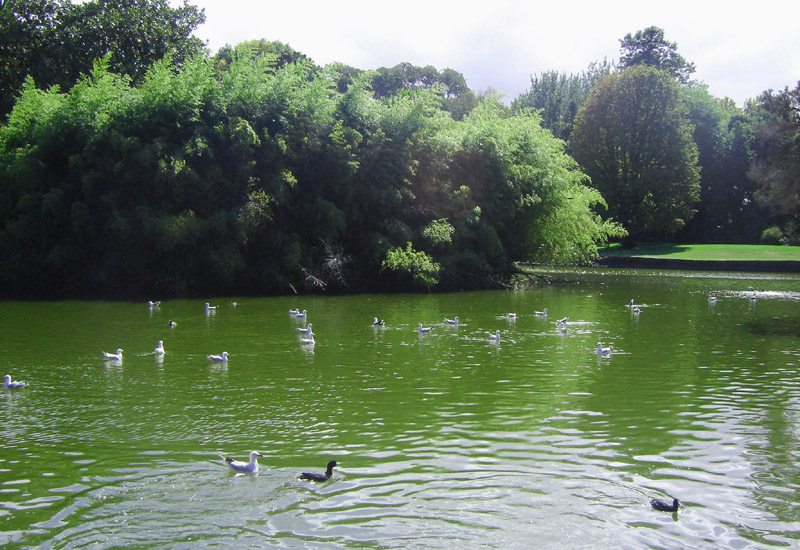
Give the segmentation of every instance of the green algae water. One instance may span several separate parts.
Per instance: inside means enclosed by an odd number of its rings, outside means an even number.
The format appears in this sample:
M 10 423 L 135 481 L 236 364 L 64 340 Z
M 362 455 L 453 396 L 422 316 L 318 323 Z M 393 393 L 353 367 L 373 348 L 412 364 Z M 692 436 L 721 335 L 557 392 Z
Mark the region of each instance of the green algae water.
M 31 385 L 0 393 L 0 545 L 6 548 L 297 548 L 780 548 L 800 545 L 800 374 L 800 275 L 657 273 L 590 270 L 558 273 L 574 282 L 527 291 L 410 295 L 218 299 L 216 312 L 206 314 L 203 300 L 164 301 L 159 307 L 127 302 L 0 302 L 1 372 Z M 218 457 L 219 452 L 243 460 L 252 449 L 264 453 L 258 475 L 235 475 Z M 339 463 L 330 482 L 312 483 L 296 479 L 301 471 L 322 471 L 331 458 Z M 315 345 L 300 343 L 303 322 L 288 312 L 304 308 L 315 333 Z M 649 498 L 679 498 L 684 505 L 674 514 L 651 510 Z M 100 352 L 124 349 L 122 361 L 106 361 Z M 229 352 L 228 365 L 211 362 L 206 356 Z M 596 354 L 597 342 L 614 347 L 610 357 Z M 627 306 L 631 299 L 642 306 L 638 315 Z M 167 354 L 151 354 L 161 339 Z M 385 320 L 385 327 L 371 327 L 373 316 Z M 433 330 L 419 335 L 418 322 Z M 565 329 L 555 321 L 569 315 Z M 500 342 L 487 337 L 500 329 Z M 458 326 L 444 323 L 459 315 Z

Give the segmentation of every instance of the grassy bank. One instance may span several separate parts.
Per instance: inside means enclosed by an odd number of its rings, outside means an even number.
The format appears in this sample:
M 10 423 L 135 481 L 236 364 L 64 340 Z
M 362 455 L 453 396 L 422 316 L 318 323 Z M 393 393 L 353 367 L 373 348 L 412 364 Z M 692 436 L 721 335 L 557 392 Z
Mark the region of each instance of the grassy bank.
M 757 262 L 788 261 L 800 261 L 800 247 L 763 245 L 695 244 L 642 244 L 632 249 L 623 249 L 618 243 L 600 250 L 600 256 L 610 258 L 645 258 L 665 260 L 708 261 L 734 261 Z

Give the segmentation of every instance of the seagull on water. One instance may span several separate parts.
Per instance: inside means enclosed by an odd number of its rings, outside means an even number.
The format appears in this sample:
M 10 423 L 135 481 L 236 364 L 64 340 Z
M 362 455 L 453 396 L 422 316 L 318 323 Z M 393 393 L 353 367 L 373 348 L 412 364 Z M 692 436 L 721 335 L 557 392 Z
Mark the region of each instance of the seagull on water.
M 290 309 L 289 312 L 290 315 L 296 315 L 300 313 L 299 309 Z
M 299 479 L 308 480 L 318 482 L 324 482 L 330 479 L 332 475 L 333 468 L 339 464 L 334 460 L 328 461 L 327 468 L 325 474 L 314 473 L 304 472 L 299 476 Z
M 556 323 L 560 325 L 564 325 L 568 322 L 569 318 L 569 316 L 567 316 L 563 318 L 556 321 Z
M 295 312 L 293 313 L 296 318 L 298 318 L 305 319 L 307 316 L 307 312 L 306 310 L 302 310 L 302 312 Z
M 373 318 L 372 326 L 376 327 L 381 326 L 385 326 L 385 321 L 382 319 L 380 320 L 376 317 Z
M 306 328 L 296 327 L 296 331 L 300 333 L 311 335 L 313 335 L 312 327 L 312 323 L 308 323 L 308 324 Z
M 160 306 L 161 302 L 162 301 L 148 301 L 148 304 L 151 308 Z
M 263 457 L 263 455 L 255 450 L 249 453 L 249 462 L 239 461 L 229 457 L 220 454 L 219 456 L 236 472 L 240 473 L 253 474 L 258 472 L 259 466 L 256 458 Z
M 605 347 L 603 347 L 602 342 L 598 342 L 596 351 L 598 355 L 610 355 L 613 350 L 613 346 Z
M 517 314 L 515 313 L 510 313 L 512 312 L 508 313 L 505 315 L 509 318 L 507 319 L 516 320 L 517 318 Z
M 153 353 L 159 355 L 164 355 L 165 351 L 162 340 L 159 340 L 158 343 L 157 347 L 154 349 Z
M 213 362 L 223 363 L 227 363 L 228 359 L 228 352 L 224 351 L 223 351 L 221 355 L 209 355 L 208 354 L 207 359 Z
M 170 319 L 168 327 L 173 328 L 177 326 L 177 323 L 171 320 Z
M 418 333 L 422 334 L 431 332 L 432 328 L 433 327 L 423 327 L 422 323 L 418 323 Z
M 18 381 L 12 381 L 11 376 L 7 374 L 8 375 L 4 375 L 4 389 L 17 389 L 26 387 L 28 385 L 26 382 Z
M 489 340 L 496 342 L 499 342 L 501 338 L 500 334 L 500 330 L 497 330 L 495 334 L 489 333 L 487 333 Z
M 641 308 L 637 305 L 632 308 L 632 313 L 636 316 L 638 317 L 639 316 L 641 312 Z
M 205 311 L 207 312 L 216 310 L 218 306 L 211 306 L 208 302 L 206 303 L 205 304 Z
M 661 511 L 672 512 L 676 512 L 680 505 L 680 501 L 674 498 L 672 504 L 659 499 L 651 499 L 650 502 L 651 506 L 656 510 Z
M 459 318 L 460 317 L 456 316 L 452 320 L 447 318 L 444 319 L 445 323 L 451 325 L 458 325 L 459 323 Z
M 535 311 L 535 315 L 538 316 L 542 317 L 546 317 L 548 313 L 548 308 L 544 308 L 544 310 L 542 311 Z
M 106 359 L 114 361 L 121 361 L 122 359 L 122 354 L 123 350 L 121 349 L 117 349 L 115 353 L 102 352 L 103 355 Z

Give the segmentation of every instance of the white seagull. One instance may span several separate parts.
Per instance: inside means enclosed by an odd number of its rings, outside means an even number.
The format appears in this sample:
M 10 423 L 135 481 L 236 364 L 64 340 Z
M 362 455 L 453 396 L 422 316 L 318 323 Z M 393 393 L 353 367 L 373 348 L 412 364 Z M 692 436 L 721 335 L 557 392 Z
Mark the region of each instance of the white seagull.
M 418 323 L 418 333 L 422 334 L 431 332 L 432 328 L 433 327 L 423 327 L 422 323 Z
M 208 354 L 207 359 L 213 362 L 223 363 L 227 363 L 228 359 L 228 352 L 224 351 L 223 351 L 221 355 L 209 355 Z
M 148 301 L 148 304 L 151 308 L 160 306 L 161 302 L 162 301 Z
M 507 313 L 506 316 L 510 319 L 516 320 L 517 318 L 517 314 L 515 313 Z
M 305 328 L 296 327 L 296 331 L 300 333 L 306 334 L 313 335 L 312 327 L 312 323 L 308 323 L 307 327 Z
M 459 323 L 459 317 L 457 316 L 455 316 L 453 320 L 446 318 L 444 320 L 446 324 L 454 325 L 458 325 Z
M 122 354 L 123 350 L 121 349 L 117 349 L 115 353 L 102 352 L 105 359 L 116 361 L 121 361 L 122 359 Z
M 563 318 L 556 321 L 556 323 L 560 325 L 564 325 L 568 322 L 569 318 L 569 316 L 567 316 Z
M 378 327 L 379 326 L 385 326 L 385 321 L 381 319 L 380 321 L 377 317 L 374 317 L 373 319 L 372 326 Z
M 639 316 L 641 312 L 641 308 L 637 305 L 635 305 L 632 309 L 632 313 L 636 316 L 638 317 Z
M 500 330 L 497 330 L 495 334 L 487 333 L 488 335 L 489 340 L 497 342 L 499 342 L 501 338 L 500 334 Z
M 308 311 L 304 310 L 301 312 L 293 312 L 293 313 L 296 318 L 300 318 L 305 319 L 307 316 L 307 312 Z
M 634 307 L 634 299 L 631 299 L 627 305 L 626 307 L 630 308 Z
M 159 355 L 164 355 L 165 351 L 162 340 L 159 340 L 158 343 L 157 347 L 154 349 L 153 353 Z
M 4 389 L 17 389 L 25 387 L 28 385 L 26 382 L 18 381 L 12 381 L 11 376 L 7 374 L 4 377 Z
M 177 326 L 177 323 L 171 320 L 169 322 L 169 327 L 173 328 Z
M 205 304 L 205 312 L 214 311 L 217 309 L 217 306 L 211 306 L 208 302 L 206 303 Z
M 289 312 L 290 315 L 295 315 L 300 313 L 299 309 L 290 309 Z
M 598 355 L 610 355 L 613 350 L 613 346 L 605 347 L 603 347 L 602 342 L 598 342 L 596 351 Z
M 548 308 L 544 308 L 544 310 L 542 311 L 535 311 L 536 316 L 540 316 L 544 317 L 548 315 Z
M 220 454 L 219 456 L 236 472 L 240 473 L 253 474 L 258 472 L 259 466 L 257 460 L 258 457 L 263 457 L 263 455 L 255 450 L 249 453 L 249 462 L 238 461 L 232 458 Z

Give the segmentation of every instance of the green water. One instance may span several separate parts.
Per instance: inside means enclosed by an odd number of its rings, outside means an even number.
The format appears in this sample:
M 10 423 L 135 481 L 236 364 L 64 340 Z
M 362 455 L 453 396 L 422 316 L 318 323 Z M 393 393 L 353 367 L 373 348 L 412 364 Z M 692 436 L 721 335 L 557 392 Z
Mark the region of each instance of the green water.
M 31 386 L 0 393 L 0 545 L 10 548 L 210 547 L 343 548 L 742 548 L 795 547 L 800 543 L 800 446 L 800 277 L 783 275 L 637 274 L 617 271 L 570 272 L 577 282 L 522 292 L 489 292 L 425 295 L 218 299 L 219 310 L 206 316 L 202 300 L 166 301 L 157 308 L 126 302 L 0 302 L 1 370 Z M 243 460 L 251 449 L 264 453 L 258 476 L 236 476 L 216 457 L 219 451 Z M 305 325 L 287 313 L 294 308 L 306 309 L 316 337 L 315 346 L 301 345 L 296 328 Z M 330 458 L 340 463 L 331 481 L 317 485 L 296 479 L 300 471 L 322 471 Z M 651 498 L 680 498 L 685 506 L 676 514 L 652 511 L 647 502 Z M 100 353 L 124 348 L 122 362 L 105 361 Z M 224 350 L 231 355 L 226 367 L 205 359 Z M 598 340 L 615 348 L 610 358 L 594 353 Z M 631 298 L 645 306 L 637 317 L 625 306 Z M 460 326 L 446 326 L 442 319 L 459 315 Z M 434 327 L 430 334 L 418 335 L 418 322 Z M 385 328 L 370 327 L 374 315 L 386 320 Z M 162 339 L 166 356 L 149 354 Z M 487 332 L 502 331 L 499 344 L 488 340 Z M 565 332 L 554 321 L 569 314 Z M 547 319 L 533 314 L 548 307 Z

